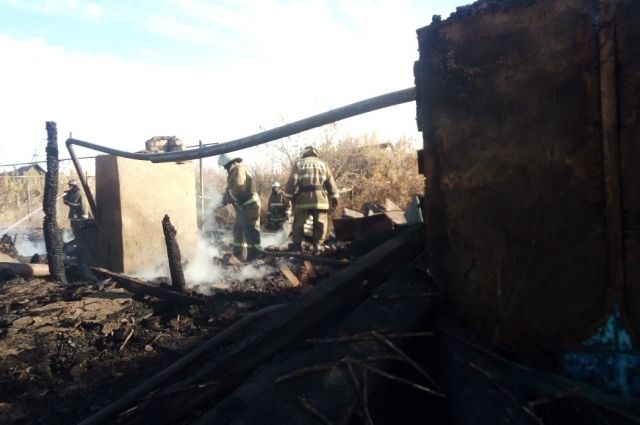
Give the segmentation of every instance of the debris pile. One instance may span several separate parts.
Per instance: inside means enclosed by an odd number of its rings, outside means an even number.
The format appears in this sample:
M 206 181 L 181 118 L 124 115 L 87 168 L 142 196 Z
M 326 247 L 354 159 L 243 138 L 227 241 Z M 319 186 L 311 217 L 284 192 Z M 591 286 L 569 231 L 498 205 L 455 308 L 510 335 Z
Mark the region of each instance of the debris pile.
M 183 144 L 182 140 L 175 136 L 155 136 L 145 142 L 146 152 L 151 153 L 165 152 L 182 151 L 183 149 Z

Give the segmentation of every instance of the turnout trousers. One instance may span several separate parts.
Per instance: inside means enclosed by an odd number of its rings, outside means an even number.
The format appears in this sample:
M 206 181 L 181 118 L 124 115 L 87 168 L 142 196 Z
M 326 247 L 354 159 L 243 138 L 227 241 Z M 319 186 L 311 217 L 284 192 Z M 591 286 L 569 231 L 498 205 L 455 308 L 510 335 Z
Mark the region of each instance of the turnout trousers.
M 314 245 L 318 245 L 323 243 L 327 236 L 328 228 L 328 210 L 306 209 L 294 209 L 294 218 L 292 228 L 292 241 L 294 245 L 300 245 L 304 238 L 304 225 L 308 216 L 311 215 L 313 219 L 313 226 L 312 237 Z
M 260 206 L 257 202 L 241 207 L 235 206 L 236 216 L 233 229 L 233 235 L 234 239 L 233 246 L 233 254 L 239 259 L 243 261 L 250 261 L 258 257 L 260 246 L 260 237 L 259 226 Z

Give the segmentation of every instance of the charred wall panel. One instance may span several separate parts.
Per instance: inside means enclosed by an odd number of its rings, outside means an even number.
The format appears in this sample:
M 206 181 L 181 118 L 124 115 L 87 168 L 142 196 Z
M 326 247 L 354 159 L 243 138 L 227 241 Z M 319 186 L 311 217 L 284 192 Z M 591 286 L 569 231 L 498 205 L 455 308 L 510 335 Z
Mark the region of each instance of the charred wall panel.
M 505 1 L 500 8 L 493 2 L 470 8 L 448 20 L 419 30 L 420 58 L 415 68 L 418 102 L 419 126 L 423 132 L 429 184 L 427 188 L 426 213 L 432 270 L 440 284 L 450 293 L 456 315 L 484 336 L 538 364 L 554 360 L 553 353 L 585 338 L 607 316 L 609 298 L 606 230 L 599 92 L 598 3 L 594 0 L 571 0 L 563 1 Z
M 629 1 L 620 3 L 617 16 L 618 45 L 617 52 L 619 75 L 618 95 L 619 99 L 620 144 L 621 160 L 623 245 L 625 254 L 626 294 L 625 306 L 637 340 L 640 328 L 640 1 Z

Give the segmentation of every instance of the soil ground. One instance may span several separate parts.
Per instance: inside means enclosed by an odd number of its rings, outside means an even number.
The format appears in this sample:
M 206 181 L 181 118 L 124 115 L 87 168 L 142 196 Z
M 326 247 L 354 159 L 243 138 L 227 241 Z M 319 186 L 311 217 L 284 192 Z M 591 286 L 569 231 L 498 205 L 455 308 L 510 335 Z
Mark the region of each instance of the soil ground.
M 78 282 L 64 286 L 45 280 L 16 278 L 0 281 L 0 424 L 67 424 L 76 423 L 103 407 L 174 361 L 204 340 L 217 333 L 248 313 L 269 305 L 288 301 L 300 295 L 301 289 L 288 287 L 284 279 L 272 275 L 261 281 L 232 282 L 229 290 L 216 292 L 205 306 L 175 307 L 162 300 L 135 296 L 109 281 L 98 283 Z

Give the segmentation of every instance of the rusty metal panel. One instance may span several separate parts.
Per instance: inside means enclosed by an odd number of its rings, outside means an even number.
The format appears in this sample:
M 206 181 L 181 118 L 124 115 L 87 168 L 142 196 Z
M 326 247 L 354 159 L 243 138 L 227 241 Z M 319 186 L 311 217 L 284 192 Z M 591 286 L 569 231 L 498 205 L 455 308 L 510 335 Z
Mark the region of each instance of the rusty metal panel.
M 619 3 L 617 17 L 617 54 L 619 82 L 618 86 L 620 135 L 622 206 L 623 245 L 625 262 L 626 299 L 623 305 L 638 341 L 640 326 L 640 1 L 630 0 Z
M 598 2 L 594 0 L 545 1 L 504 1 L 501 6 L 472 7 L 448 20 L 419 30 L 420 58 L 415 67 L 419 121 L 423 131 L 427 170 L 426 218 L 432 271 L 443 288 L 449 291 L 458 317 L 494 343 L 519 353 L 533 363 L 548 364 L 556 360 L 553 354 L 581 341 L 606 319 L 609 305 L 608 273 L 599 77 Z

